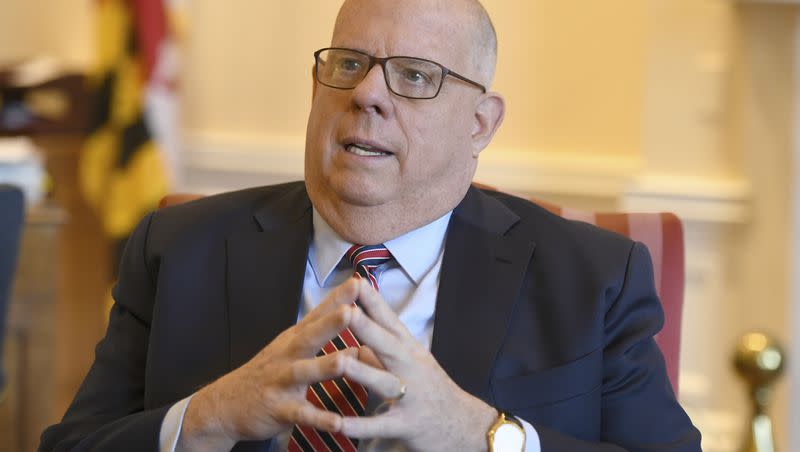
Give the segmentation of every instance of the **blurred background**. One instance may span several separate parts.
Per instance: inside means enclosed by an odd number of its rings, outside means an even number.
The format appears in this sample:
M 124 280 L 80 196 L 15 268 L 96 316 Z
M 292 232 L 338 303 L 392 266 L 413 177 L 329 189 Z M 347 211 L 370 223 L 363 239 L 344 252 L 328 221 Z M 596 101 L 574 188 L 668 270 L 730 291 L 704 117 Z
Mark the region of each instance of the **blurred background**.
M 505 95 L 508 108 L 505 124 L 481 159 L 476 180 L 514 192 L 588 210 L 671 211 L 679 215 L 685 225 L 687 277 L 682 339 L 680 398 L 703 434 L 704 451 L 738 451 L 750 417 L 747 391 L 730 364 L 734 347 L 742 333 L 755 329 L 770 333 L 786 347 L 787 374 L 778 382 L 771 410 L 778 450 L 800 450 L 800 224 L 799 146 L 800 63 L 800 0 L 483 0 L 499 32 L 499 62 L 494 88 Z M 263 1 L 149 0 L 0 0 L 0 181 L 24 187 L 28 206 L 6 334 L 5 359 L 10 390 L 0 410 L 0 450 L 34 450 L 41 429 L 60 418 L 92 361 L 94 345 L 102 335 L 119 247 L 133 223 L 168 191 L 211 193 L 302 178 L 305 125 L 310 104 L 312 52 L 328 44 L 340 0 Z

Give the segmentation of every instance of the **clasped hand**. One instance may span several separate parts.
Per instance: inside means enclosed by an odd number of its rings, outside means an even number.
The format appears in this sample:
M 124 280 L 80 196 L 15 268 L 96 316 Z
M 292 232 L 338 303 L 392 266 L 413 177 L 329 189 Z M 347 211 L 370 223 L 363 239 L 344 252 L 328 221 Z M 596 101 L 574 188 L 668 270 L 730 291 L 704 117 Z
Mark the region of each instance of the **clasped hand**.
M 494 409 L 461 389 L 447 375 L 427 349 L 419 344 L 377 292 L 365 281 L 351 279 L 332 291 L 326 299 L 294 326 L 284 331 L 247 363 L 197 392 L 187 408 L 178 446 L 182 450 L 229 450 L 237 441 L 268 439 L 299 424 L 356 438 L 393 438 L 402 440 L 410 450 L 486 450 L 485 434 L 497 414 Z M 342 376 L 362 384 L 371 392 L 388 401 L 397 399 L 405 389 L 404 397 L 391 404 L 385 412 L 371 416 L 349 417 L 317 408 L 305 399 L 309 384 Z M 329 340 L 345 328 L 349 328 L 367 346 L 348 349 L 319 357 L 314 356 Z M 353 304 L 358 299 L 362 309 Z

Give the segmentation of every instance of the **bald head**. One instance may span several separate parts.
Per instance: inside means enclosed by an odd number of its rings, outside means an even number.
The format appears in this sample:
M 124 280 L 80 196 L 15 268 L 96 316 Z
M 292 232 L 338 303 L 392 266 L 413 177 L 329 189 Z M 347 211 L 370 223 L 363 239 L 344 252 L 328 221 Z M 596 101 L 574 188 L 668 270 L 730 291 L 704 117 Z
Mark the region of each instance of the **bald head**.
M 424 20 L 425 15 L 442 15 L 449 19 L 447 38 L 453 46 L 462 46 L 469 56 L 469 68 L 452 68 L 458 71 L 466 71 L 477 81 L 488 87 L 491 85 L 494 75 L 497 57 L 497 40 L 495 28 L 486 10 L 478 0 L 385 0 L 346 0 L 339 11 L 333 35 L 335 40 L 342 33 L 342 29 L 352 23 L 354 17 L 367 16 L 366 12 L 391 15 L 396 24 L 403 20 Z
M 489 15 L 481 3 L 477 0 L 463 0 L 463 2 L 469 4 L 470 15 L 474 21 L 470 27 L 474 46 L 473 55 L 475 67 L 483 77 L 485 77 L 486 86 L 490 86 L 494 76 L 497 58 L 497 40 L 496 31 Z

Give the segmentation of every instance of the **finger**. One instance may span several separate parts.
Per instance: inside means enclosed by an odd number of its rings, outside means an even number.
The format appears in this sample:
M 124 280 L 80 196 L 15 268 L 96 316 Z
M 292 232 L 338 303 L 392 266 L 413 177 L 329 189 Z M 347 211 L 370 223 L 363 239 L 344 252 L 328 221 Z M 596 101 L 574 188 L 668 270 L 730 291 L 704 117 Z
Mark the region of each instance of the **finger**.
M 339 305 L 335 310 L 325 314 L 313 321 L 299 324 L 295 327 L 294 334 L 291 340 L 291 351 L 295 356 L 302 357 L 310 357 L 315 355 L 322 347 L 343 330 L 349 326 L 358 308 L 353 305 Z
M 320 357 L 300 360 L 296 361 L 289 366 L 287 370 L 287 383 L 307 386 L 313 383 L 332 379 L 343 376 L 352 363 L 358 363 L 357 357 L 358 353 L 358 349 L 354 348 L 350 348 L 339 351 Z
M 342 416 L 333 412 L 318 408 L 306 400 L 287 403 L 283 410 L 283 415 L 286 424 L 290 425 L 297 424 L 328 432 L 337 432 L 341 430 Z
M 349 324 L 350 329 L 359 339 L 363 344 L 369 344 L 370 348 L 381 362 L 390 369 L 393 363 L 397 363 L 402 355 L 405 354 L 409 346 L 402 343 L 398 337 L 391 333 L 371 319 L 364 311 L 357 307 L 352 310 L 352 317 Z
M 300 323 L 311 322 L 316 320 L 324 315 L 333 311 L 338 307 L 344 305 L 354 304 L 357 299 L 360 288 L 360 284 L 356 278 L 350 278 L 332 290 L 319 305 L 304 316 Z
M 373 367 L 357 360 L 348 360 L 345 364 L 346 368 L 344 374 L 348 379 L 353 380 L 367 387 L 371 392 L 376 394 L 383 399 L 399 399 L 403 394 L 405 390 L 403 381 L 396 376 L 384 370 Z
M 346 416 L 341 418 L 341 425 L 340 432 L 348 437 L 355 438 L 397 438 L 403 436 L 403 425 L 411 425 L 411 422 L 405 421 L 394 412 L 390 411 L 385 414 L 374 416 L 368 416 L 356 417 Z
M 358 349 L 358 360 L 366 364 L 379 369 L 385 369 L 385 367 L 374 352 L 369 346 L 363 345 Z
M 359 303 L 369 316 L 372 319 L 379 325 L 399 337 L 411 338 L 411 334 L 396 314 L 377 291 L 366 281 L 366 280 L 360 281 L 358 296 Z

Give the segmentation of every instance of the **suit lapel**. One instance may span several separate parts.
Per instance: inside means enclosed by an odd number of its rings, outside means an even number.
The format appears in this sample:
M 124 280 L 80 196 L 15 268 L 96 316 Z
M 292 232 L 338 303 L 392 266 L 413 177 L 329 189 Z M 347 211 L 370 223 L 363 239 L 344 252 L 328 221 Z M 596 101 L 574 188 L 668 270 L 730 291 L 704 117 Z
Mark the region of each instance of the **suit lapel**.
M 235 368 L 247 361 L 280 333 L 296 323 L 301 295 L 308 249 L 312 234 L 312 210 L 304 188 L 292 191 L 280 199 L 272 201 L 255 213 L 254 218 L 261 230 L 243 232 L 232 235 L 227 241 L 227 266 L 230 340 L 230 367 Z
M 471 187 L 462 203 L 454 210 L 448 230 L 438 292 L 432 346 L 432 353 L 454 381 L 465 390 L 487 401 L 490 396 L 488 389 L 490 372 L 502 342 L 517 299 L 521 283 L 535 246 L 529 237 L 514 230 L 519 218 L 501 203 Z

